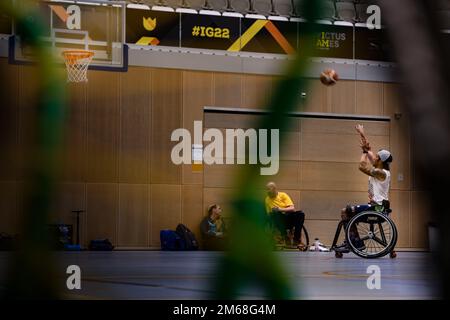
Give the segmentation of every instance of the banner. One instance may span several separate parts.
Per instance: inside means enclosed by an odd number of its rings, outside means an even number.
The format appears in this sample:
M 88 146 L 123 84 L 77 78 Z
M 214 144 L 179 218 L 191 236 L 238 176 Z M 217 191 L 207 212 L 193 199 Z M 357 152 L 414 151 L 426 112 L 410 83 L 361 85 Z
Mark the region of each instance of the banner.
M 236 48 L 240 43 L 241 51 L 252 52 L 278 54 L 295 54 L 297 49 L 297 28 L 298 24 L 294 22 L 286 22 L 266 20 L 245 19 L 241 19 L 241 28 L 242 30 L 240 40 L 231 51 L 240 51 Z
M 180 38 L 179 34 L 180 30 L 180 14 L 176 13 L 127 8 L 126 21 L 126 42 L 131 44 L 148 45 L 156 45 L 178 47 L 180 46 Z
M 299 49 L 302 50 L 302 46 L 304 46 L 306 41 L 312 41 L 312 45 L 314 49 L 311 56 L 318 57 L 341 58 L 344 59 L 353 59 L 353 27 L 320 24 L 316 25 L 320 30 L 311 37 L 307 38 L 305 34 L 302 34 L 302 29 L 305 25 L 305 23 L 299 23 Z
M 182 30 L 181 31 L 181 46 L 184 47 L 223 50 L 228 50 L 231 45 L 240 37 L 240 28 L 239 19 L 229 17 L 202 15 L 186 14 L 182 14 L 181 19 Z
M 367 60 L 382 61 L 387 61 L 385 62 L 393 61 L 392 56 L 392 50 L 387 38 L 387 32 L 384 30 L 371 30 L 367 28 L 357 27 L 355 29 L 355 59 Z
M 390 47 L 385 39 L 385 32 L 380 30 L 370 30 L 366 28 L 356 28 L 354 33 L 354 26 L 339 26 L 323 24 L 316 24 L 319 30 L 311 37 L 302 32 L 305 28 L 305 22 L 298 22 L 278 21 L 191 14 L 185 14 L 128 8 L 127 13 L 126 42 L 131 44 L 168 46 L 230 51 L 231 52 L 251 52 L 271 54 L 295 54 L 297 50 L 301 50 L 309 40 L 314 49 L 312 55 L 316 57 L 386 61 L 390 61 L 389 55 Z

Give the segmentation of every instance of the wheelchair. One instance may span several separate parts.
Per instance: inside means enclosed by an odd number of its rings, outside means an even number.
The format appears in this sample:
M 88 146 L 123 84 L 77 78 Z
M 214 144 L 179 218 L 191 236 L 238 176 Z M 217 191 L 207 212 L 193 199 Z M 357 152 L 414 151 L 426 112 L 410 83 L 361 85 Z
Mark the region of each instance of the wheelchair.
M 346 244 L 349 249 L 355 254 L 360 257 L 369 259 L 382 257 L 389 254 L 391 258 L 395 258 L 396 254 L 394 250 L 398 236 L 397 228 L 392 220 L 389 216 L 391 212 L 389 201 L 384 200 L 382 205 L 375 205 L 372 210 L 364 211 L 356 214 L 349 220 L 339 222 L 331 249 L 335 251 L 335 258 L 342 258 L 343 253 L 334 249 L 341 247 L 336 245 L 342 230 L 344 228 Z
M 302 228 L 302 229 L 300 233 L 300 242 L 305 245 L 303 250 L 299 248 L 300 251 L 307 251 L 309 248 L 310 243 L 308 231 L 303 223 Z M 268 225 L 268 229 L 267 231 L 273 236 L 274 236 L 275 243 L 276 242 L 275 238 L 280 237 L 281 237 L 279 230 L 277 229 L 271 220 L 268 220 L 267 227 Z M 291 241 L 290 246 L 293 247 L 293 242 L 294 232 L 295 227 L 292 229 L 287 229 L 287 238 Z M 275 246 L 277 250 L 284 250 L 284 246 L 280 244 L 278 244 Z M 289 248 L 289 244 L 287 244 L 288 246 Z

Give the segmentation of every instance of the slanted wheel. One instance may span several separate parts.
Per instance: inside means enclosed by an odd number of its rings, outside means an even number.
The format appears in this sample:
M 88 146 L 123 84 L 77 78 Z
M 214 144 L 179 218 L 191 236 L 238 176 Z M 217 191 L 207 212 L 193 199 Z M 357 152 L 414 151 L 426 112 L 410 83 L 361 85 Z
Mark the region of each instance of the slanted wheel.
M 303 225 L 301 233 L 300 242 L 304 244 L 306 249 L 301 251 L 307 251 L 309 247 L 309 235 L 307 231 L 305 226 Z
M 374 211 L 365 211 L 354 216 L 349 222 L 345 231 L 346 240 L 351 250 L 357 255 L 364 258 L 376 258 L 384 256 L 393 250 L 397 241 L 397 230 L 395 225 L 391 219 L 385 214 Z

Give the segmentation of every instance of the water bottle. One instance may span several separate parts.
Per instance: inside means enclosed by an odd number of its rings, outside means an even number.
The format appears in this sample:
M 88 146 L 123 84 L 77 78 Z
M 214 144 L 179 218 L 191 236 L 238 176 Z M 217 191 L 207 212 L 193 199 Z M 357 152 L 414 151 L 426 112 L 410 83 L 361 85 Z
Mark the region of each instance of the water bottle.
M 315 250 L 316 251 L 320 251 L 320 242 L 318 238 L 315 238 L 314 246 Z

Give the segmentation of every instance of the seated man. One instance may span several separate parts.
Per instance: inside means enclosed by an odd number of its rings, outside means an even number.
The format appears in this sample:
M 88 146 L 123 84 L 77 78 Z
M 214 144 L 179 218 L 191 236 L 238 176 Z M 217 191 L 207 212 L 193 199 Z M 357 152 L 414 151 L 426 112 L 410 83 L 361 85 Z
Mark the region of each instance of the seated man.
M 267 195 L 265 199 L 266 212 L 274 226 L 278 229 L 284 239 L 288 244 L 290 239 L 287 236 L 287 230 L 292 230 L 295 226 L 293 240 L 295 245 L 300 249 L 304 249 L 304 244 L 302 244 L 300 240 L 301 236 L 301 232 L 305 217 L 304 213 L 301 211 L 296 211 L 293 203 L 290 197 L 286 193 L 277 191 L 276 183 L 270 182 L 266 185 Z
M 369 182 L 368 195 L 369 200 L 367 204 L 352 206 L 349 205 L 345 208 L 341 210 L 341 218 L 344 225 L 356 214 L 365 211 L 375 210 L 377 206 L 383 206 L 388 201 L 388 197 L 390 185 L 390 173 L 389 168 L 393 158 L 390 152 L 386 150 L 381 150 L 374 154 L 371 150 L 370 145 L 364 133 L 364 129 L 362 125 L 357 125 L 356 130 L 360 135 L 360 144 L 363 152 L 360 159 L 359 170 L 363 173 L 369 176 L 368 181 Z M 350 232 L 352 239 L 354 239 L 356 245 L 364 250 L 365 246 L 363 242 L 359 238 L 358 232 L 355 227 Z M 345 243 L 334 248 L 336 252 L 345 253 L 349 252 L 349 249 L 346 243 Z
M 215 204 L 209 206 L 207 211 L 208 215 L 203 219 L 200 226 L 204 247 L 205 250 L 223 250 L 225 246 L 225 240 L 224 235 L 226 231 L 226 226 L 221 216 L 222 210 L 220 206 Z

